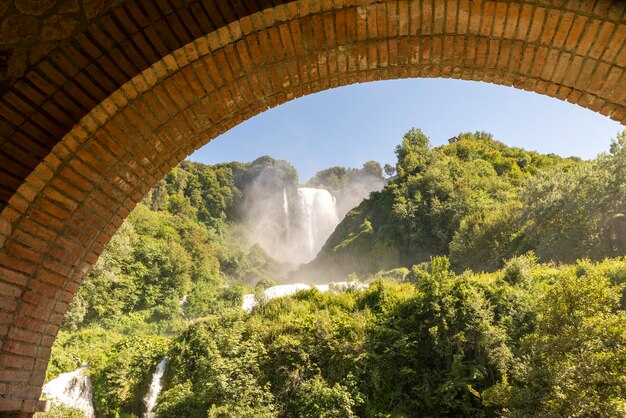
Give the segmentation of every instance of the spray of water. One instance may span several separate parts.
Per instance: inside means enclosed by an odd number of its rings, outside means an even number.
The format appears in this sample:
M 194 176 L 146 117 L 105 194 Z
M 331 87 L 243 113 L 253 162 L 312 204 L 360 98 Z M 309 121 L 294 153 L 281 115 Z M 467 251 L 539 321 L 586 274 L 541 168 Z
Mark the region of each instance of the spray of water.
M 302 221 L 302 227 L 306 244 L 306 250 L 300 262 L 307 262 L 313 259 L 339 222 L 336 206 L 336 200 L 326 189 L 304 188 L 299 188 L 297 191 L 303 214 Z
M 250 186 L 245 192 L 244 220 L 248 227 L 250 244 L 257 244 L 273 258 L 282 263 L 289 263 L 295 266 L 312 260 L 339 222 L 335 198 L 326 190 L 313 188 L 284 188 L 277 190 L 273 187 L 264 187 L 266 182 L 261 181 Z
M 154 373 L 152 377 L 151 383 L 147 392 L 143 400 L 144 405 L 146 409 L 146 413 L 144 414 L 144 418 L 153 418 L 156 416 L 153 411 L 156 405 L 157 399 L 162 389 L 162 378 L 166 368 L 168 362 L 167 358 L 163 358 L 158 364 Z
M 92 402 L 93 396 L 91 380 L 87 374 L 88 367 L 85 365 L 71 372 L 61 374 L 56 378 L 48 382 L 43 388 L 43 393 L 49 399 L 69 407 L 76 408 L 83 412 L 86 418 L 91 418 L 95 417 L 95 413 Z
M 322 175 L 311 180 L 312 187 L 296 187 L 297 179 L 293 176 L 286 175 L 287 170 L 275 162 L 257 173 L 242 187 L 243 199 L 238 209 L 246 226 L 248 245 L 258 244 L 268 255 L 282 264 L 280 275 L 297 269 L 299 265 L 308 263 L 314 259 L 328 238 L 348 211 L 357 205 L 373 191 L 382 189 L 384 183 L 384 179 L 363 169 L 343 169 L 343 172 L 350 172 L 340 180 L 333 180 L 332 176 Z
M 312 285 L 301 283 L 283 285 L 279 285 L 267 288 L 264 292 L 263 297 L 266 301 L 276 298 L 292 295 L 300 291 L 307 290 L 314 288 L 323 293 L 326 292 L 339 292 L 351 290 L 362 290 L 368 288 L 368 284 L 362 283 L 355 281 L 349 282 L 337 282 L 328 284 Z M 254 307 L 258 304 L 254 294 L 246 294 L 243 298 L 242 309 L 246 312 L 251 312 Z
M 290 222 L 289 209 L 289 205 L 286 188 L 283 188 L 283 209 L 285 229 L 286 232 L 285 237 L 288 242 L 290 239 Z

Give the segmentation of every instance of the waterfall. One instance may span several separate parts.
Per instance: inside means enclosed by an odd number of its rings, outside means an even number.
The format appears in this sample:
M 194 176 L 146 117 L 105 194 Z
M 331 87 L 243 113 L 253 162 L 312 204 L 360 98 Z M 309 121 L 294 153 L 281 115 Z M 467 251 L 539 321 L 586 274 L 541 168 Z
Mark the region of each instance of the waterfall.
M 154 373 L 152 377 L 152 380 L 148 390 L 143 400 L 143 402 L 146 408 L 146 413 L 144 414 L 144 418 L 153 418 L 156 416 L 153 411 L 156 405 L 158 395 L 159 395 L 162 389 L 162 383 L 161 381 L 168 361 L 167 358 L 163 358 L 158 364 Z
M 180 313 L 183 315 L 185 314 L 184 308 L 187 302 L 187 294 L 185 294 L 181 299 L 178 304 Z
M 270 300 L 274 298 L 290 295 L 302 290 L 306 290 L 311 289 L 309 285 L 301 283 L 295 284 L 279 285 L 267 288 L 264 292 L 265 300 Z
M 243 294 L 242 310 L 246 312 L 251 312 L 254 307 L 256 304 L 255 295 L 253 294 Z
M 246 190 L 245 203 L 243 210 L 243 216 L 249 229 L 248 237 L 250 245 L 257 244 L 270 256 L 280 262 L 295 265 L 309 262 L 315 257 L 327 239 L 339 223 L 338 211 L 335 199 L 326 189 L 304 188 L 294 189 L 289 187 L 271 188 L 260 183 Z
M 93 418 L 95 414 L 92 401 L 92 387 L 90 378 L 86 373 L 88 367 L 84 365 L 79 368 L 71 372 L 61 374 L 56 378 L 48 382 L 43 388 L 43 393 L 50 399 L 69 407 L 76 408 L 82 411 L 86 418 Z
M 368 288 L 370 284 L 366 284 L 355 281 L 349 282 L 334 282 L 329 284 L 315 285 L 310 286 L 302 283 L 279 285 L 267 288 L 264 292 L 264 296 L 266 301 L 276 298 L 294 294 L 299 291 L 311 289 L 313 287 L 322 293 L 327 292 L 343 292 L 353 290 L 363 290 Z M 243 298 L 242 309 L 246 312 L 251 312 L 257 302 L 254 294 L 245 294 Z
M 339 222 L 336 207 L 336 202 L 334 197 L 325 189 L 306 188 L 300 188 L 297 190 L 303 215 L 302 224 L 306 238 L 306 248 L 308 261 L 316 255 Z
M 288 201 L 287 192 L 285 188 L 283 188 L 283 211 L 285 219 L 285 230 L 286 232 L 285 236 L 287 241 L 291 240 L 290 239 L 290 227 L 289 208 Z
M 329 284 L 315 285 L 315 288 L 322 293 L 327 292 L 341 292 L 363 290 L 369 288 L 369 284 L 365 283 L 361 283 L 356 281 L 352 281 L 348 282 L 333 282 Z

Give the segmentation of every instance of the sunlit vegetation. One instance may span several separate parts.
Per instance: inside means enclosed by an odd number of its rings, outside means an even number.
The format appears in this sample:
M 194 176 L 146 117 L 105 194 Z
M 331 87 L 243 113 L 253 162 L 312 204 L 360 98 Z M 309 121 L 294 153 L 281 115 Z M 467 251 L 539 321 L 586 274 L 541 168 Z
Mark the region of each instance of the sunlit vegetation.
M 420 131 L 415 129 L 408 132 L 396 150 L 398 158 L 396 178 L 380 192 L 374 194 L 350 212 L 328 240 L 315 261 L 301 270 L 304 277 L 320 270 L 326 275 L 340 277 L 354 272 L 362 276 L 401 266 L 407 267 L 435 256 L 448 255 L 455 270 L 493 271 L 502 267 L 505 260 L 532 251 L 544 262 L 572 263 L 583 257 L 597 260 L 626 254 L 626 134 L 622 133 L 613 142 L 610 151 L 591 161 L 540 154 L 506 146 L 485 133 L 462 133 L 450 144 L 432 149 L 428 138 Z
M 486 274 L 465 273 L 458 275 L 451 271 L 449 261 L 443 256 L 413 267 L 403 280 L 375 279 L 368 290 L 334 294 L 311 290 L 260 305 L 249 315 L 238 309 L 225 309 L 193 323 L 166 344 L 155 338 L 122 337 L 107 331 L 109 346 L 96 358 L 90 358 L 96 395 L 96 407 L 102 412 L 131 411 L 133 399 L 140 399 L 152 366 L 165 354 L 171 359 L 157 410 L 162 417 L 251 416 L 286 416 L 293 417 L 414 416 L 417 410 L 428 416 L 623 416 L 626 385 L 622 370 L 626 364 L 626 314 L 622 302 L 626 271 L 626 260 L 617 259 L 595 264 L 587 261 L 561 267 L 537 264 L 534 256 L 528 255 L 508 261 L 502 270 Z M 75 351 L 89 352 L 84 341 L 89 340 L 91 347 L 102 344 L 102 336 L 91 330 L 58 339 L 54 365 Z
M 94 407 L 101 416 L 139 416 L 142 400 L 157 362 L 166 356 L 169 360 L 156 410 L 159 417 L 401 417 L 417 416 L 528 417 L 625 416 L 626 406 L 626 133 L 617 136 L 609 152 L 589 162 L 508 147 L 485 133 L 462 133 L 449 145 L 433 148 L 421 130 L 409 130 L 396 150 L 398 163 L 383 169 L 390 184 L 350 211 L 329 239 L 317 259 L 294 274 L 320 281 L 357 278 L 370 283 L 369 289 L 325 294 L 313 289 L 258 304 L 250 314 L 241 311 L 242 293 L 258 293 L 275 284 L 283 267 L 258 245 L 248 245 L 241 217 L 247 185 L 261 174 L 279 190 L 299 183 L 295 170 L 286 162 L 263 157 L 249 164 L 231 163 L 212 166 L 186 162 L 175 169 L 140 203 L 110 242 L 73 301 L 52 351 L 48 379 L 88 363 L 94 391 Z M 333 168 L 320 172 L 307 184 L 341 193 L 359 185 L 361 175 L 383 180 L 382 167 L 370 161 L 360 169 Z M 76 417 L 78 412 L 57 406 L 47 416 Z

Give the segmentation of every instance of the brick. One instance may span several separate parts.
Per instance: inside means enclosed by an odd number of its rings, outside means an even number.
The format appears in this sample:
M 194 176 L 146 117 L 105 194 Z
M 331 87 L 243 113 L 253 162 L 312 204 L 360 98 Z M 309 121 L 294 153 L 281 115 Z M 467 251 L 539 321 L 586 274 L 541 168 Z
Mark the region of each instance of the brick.
M 570 50 L 574 50 L 578 44 L 578 42 L 584 30 L 588 20 L 586 16 L 577 15 L 575 18 L 570 28 L 570 30 L 565 41 L 565 47 Z
M 22 290 L 21 288 L 4 282 L 0 282 L 0 295 L 2 295 L 6 297 L 17 297 L 21 296 Z
M 15 327 L 13 327 L 9 332 L 8 337 L 15 340 L 22 342 L 33 344 L 38 344 L 41 339 L 40 335 L 33 332 Z
M 28 275 L 21 272 L 17 272 L 4 267 L 0 267 L 0 279 L 7 282 L 20 286 L 25 286 L 29 278 Z
M 17 297 L 13 297 L 1 296 L 0 299 L 0 310 L 2 310 L 10 312 L 15 310 L 17 306 Z M 0 335 L 4 336 L 5 334 L 0 332 Z
M 608 42 L 615 29 L 615 24 L 608 22 L 604 22 L 601 26 L 599 30 L 593 43 L 592 47 L 589 52 L 589 56 L 597 59 L 601 57 L 608 46 Z
M 3 349 L 4 351 L 22 356 L 29 357 L 34 357 L 37 353 L 37 345 L 25 343 L 11 339 L 4 340 Z M 6 380 L 1 377 L 0 373 L 0 381 Z M 16 378 L 16 381 L 23 381 L 21 380 Z
M 16 319 L 14 325 L 21 328 L 28 329 L 31 331 L 41 333 L 45 331 L 47 324 L 45 321 L 39 320 L 23 316 Z
M 0 398 L 0 411 L 12 412 L 16 411 L 20 411 L 23 401 L 16 399 L 4 399 Z M 9 374 L 5 374 L 0 371 L 0 381 L 4 380 L 5 381 L 9 381 L 14 382 L 13 375 Z M 8 375 L 7 379 L 3 379 L 1 378 Z
M 48 246 L 48 242 L 32 234 L 30 234 L 22 229 L 16 229 L 16 230 L 13 236 L 13 239 L 26 246 L 33 249 L 39 253 L 43 253 Z
M 9 81 L 0 101 L 0 136 L 10 138 L 3 146 L 0 205 L 0 286 L 0 334 L 16 343 L 38 345 L 37 355 L 45 357 L 69 302 L 106 243 L 145 192 L 186 155 L 210 139 L 267 108 L 310 93 L 355 82 L 406 77 L 454 77 L 505 84 L 578 103 L 622 122 L 626 120 L 624 76 L 626 61 L 624 6 L 614 1 L 563 2 L 451 0 L 433 1 L 335 1 L 325 0 L 269 7 L 269 3 L 220 1 L 216 7 L 205 7 L 196 2 L 126 3 L 111 12 L 104 10 L 99 24 L 67 41 L 61 53 L 54 53 L 24 71 L 27 76 Z M 41 375 L 34 375 L 13 390 L 31 390 L 33 396 L 13 408 L 32 409 Z M 0 365 L 10 361 L 0 356 Z

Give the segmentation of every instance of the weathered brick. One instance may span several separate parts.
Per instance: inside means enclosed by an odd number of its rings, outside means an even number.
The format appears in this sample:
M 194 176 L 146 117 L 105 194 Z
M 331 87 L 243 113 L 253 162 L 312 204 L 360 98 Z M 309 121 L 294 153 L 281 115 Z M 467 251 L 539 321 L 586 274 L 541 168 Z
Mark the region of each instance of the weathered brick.
M 0 125 L 0 136 L 10 138 L 3 147 L 15 158 L 3 160 L 0 181 L 10 191 L 0 194 L 0 289 L 0 331 L 13 351 L 34 347 L 39 361 L 32 376 L 10 375 L 21 380 L 11 393 L 24 399 L 0 399 L 0 410 L 33 411 L 49 349 L 67 306 L 106 244 L 143 195 L 179 161 L 202 144 L 265 109 L 314 92 L 351 83 L 404 77 L 448 77 L 482 80 L 534 91 L 585 106 L 622 122 L 626 121 L 624 70 L 626 63 L 626 27 L 622 2 L 506 1 L 453 0 L 431 1 L 383 0 L 374 2 L 352 1 L 308 1 L 274 5 L 254 14 L 263 3 L 220 2 L 218 13 L 209 0 L 202 7 L 195 2 L 160 2 L 158 8 L 148 1 L 142 8 L 130 3 L 113 11 L 103 9 L 100 24 L 88 30 L 82 25 L 59 52 L 24 70 L 26 77 L 9 83 L 0 103 L 0 111 L 8 123 Z M 0 356 L 0 372 L 6 363 L 27 367 L 29 355 Z M 0 384 L 12 381 L 5 375 Z

